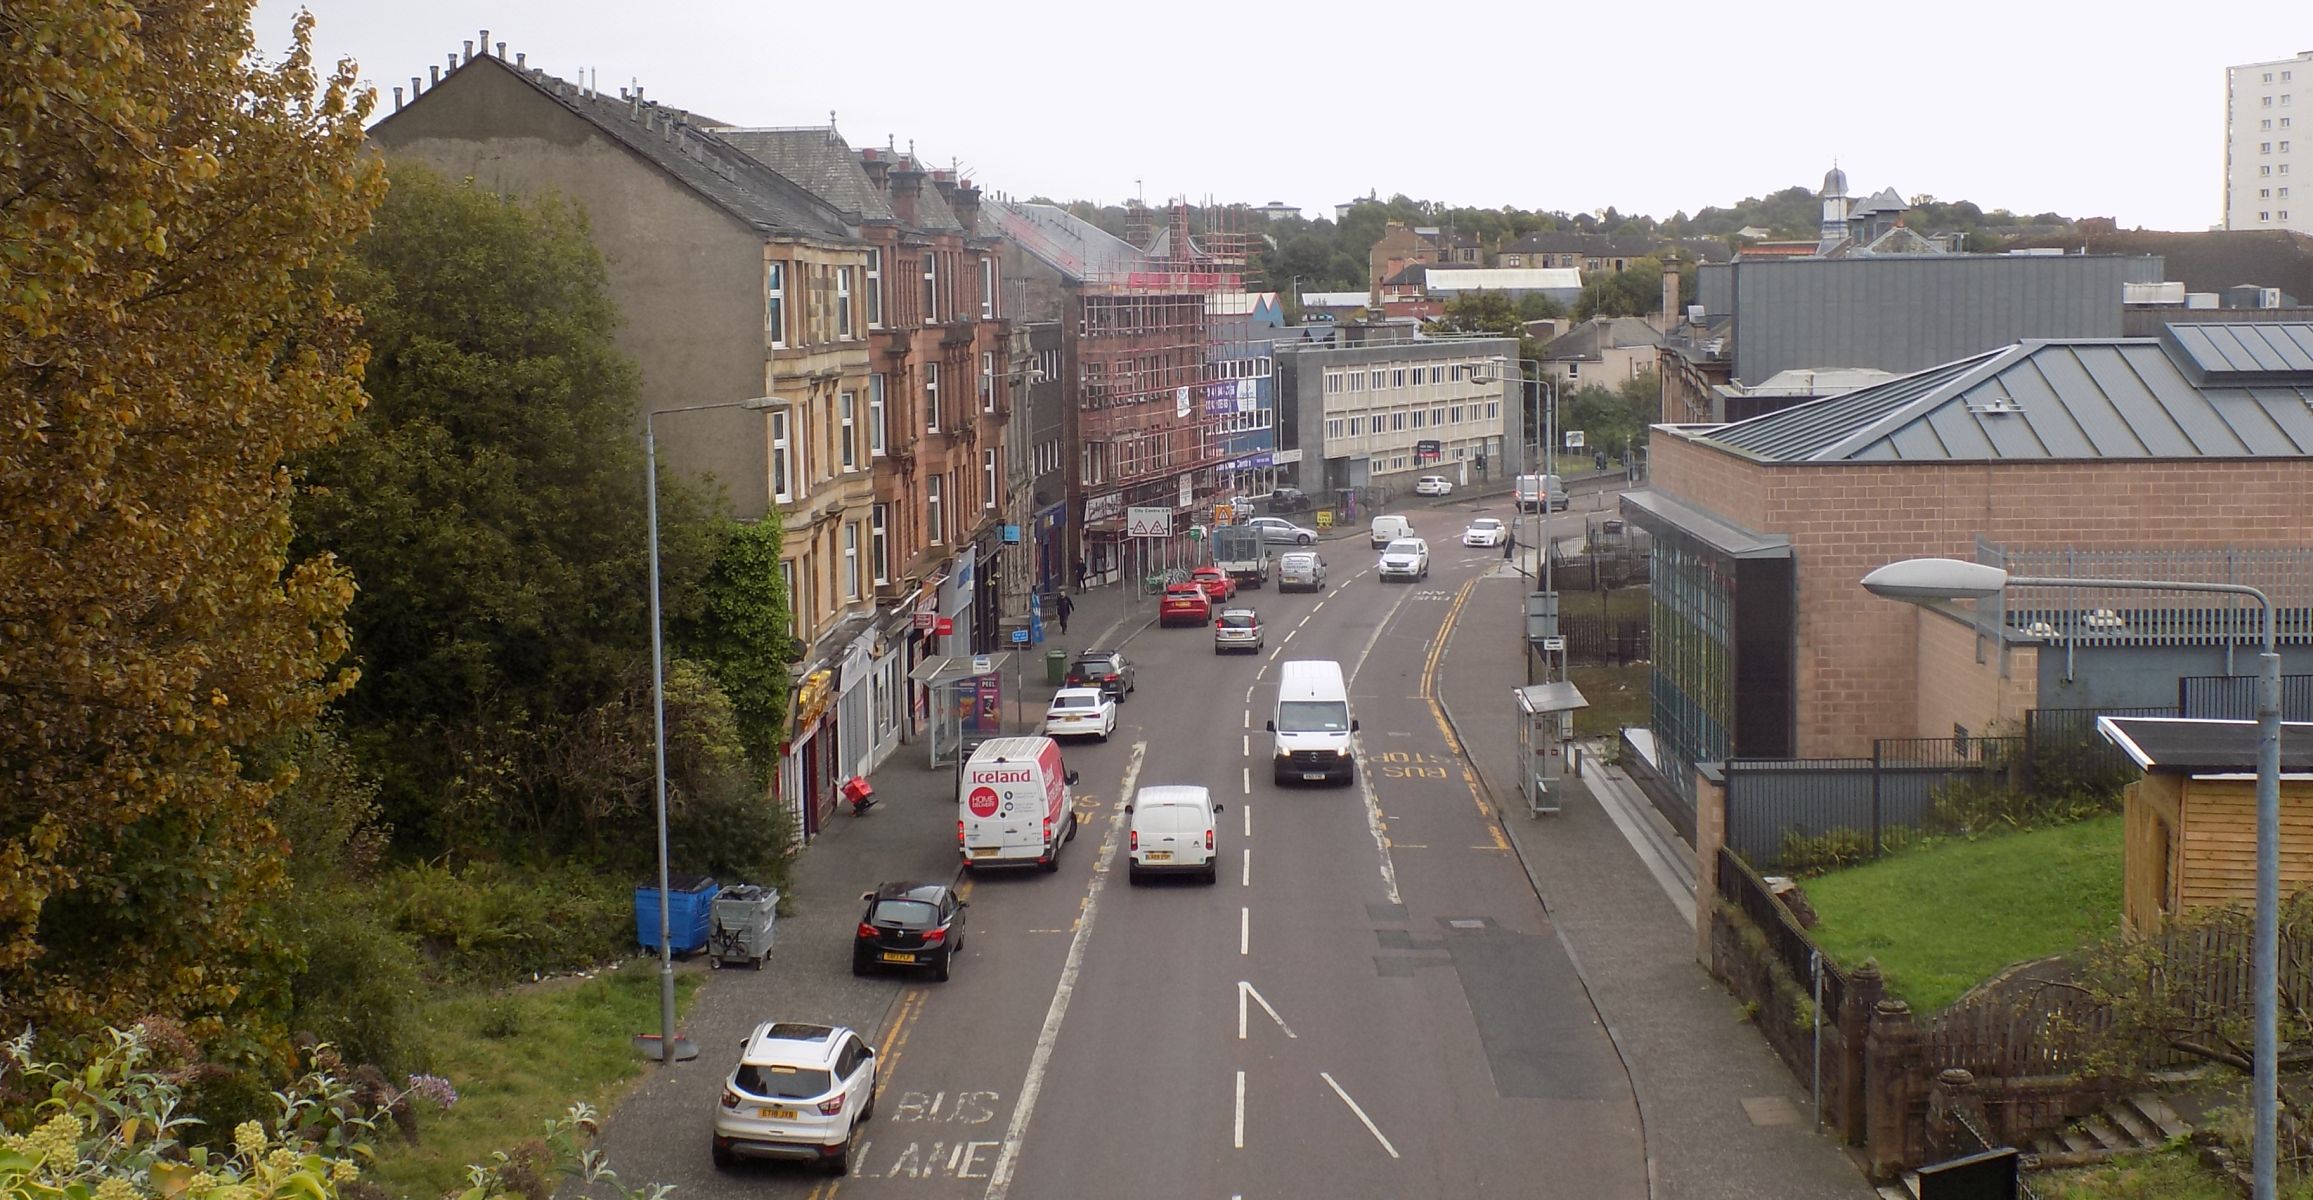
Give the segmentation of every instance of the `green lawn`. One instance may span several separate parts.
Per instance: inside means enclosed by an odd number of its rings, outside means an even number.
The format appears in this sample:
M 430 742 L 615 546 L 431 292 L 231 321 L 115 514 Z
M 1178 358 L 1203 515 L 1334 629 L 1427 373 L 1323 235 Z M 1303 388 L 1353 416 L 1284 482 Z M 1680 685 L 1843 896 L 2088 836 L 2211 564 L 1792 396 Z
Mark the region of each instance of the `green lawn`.
M 1623 726 L 1647 726 L 1650 716 L 1649 681 L 1650 665 L 1641 663 L 1623 666 L 1574 666 L 1568 668 L 1567 675 L 1590 705 L 1574 712 L 1574 725 L 1576 737 L 1611 737 Z
M 656 960 L 627 959 L 619 970 L 587 979 L 563 979 L 504 991 L 446 994 L 428 1002 L 425 1023 L 428 1058 L 459 1092 L 457 1104 L 445 1111 L 421 1105 L 419 1139 L 414 1145 L 390 1136 L 381 1139 L 378 1162 L 363 1177 L 394 1196 L 428 1200 L 464 1188 L 467 1164 L 490 1163 L 492 1151 L 511 1148 L 580 1100 L 605 1109 L 631 1079 L 650 1067 L 631 1046 L 631 1035 L 659 1029 L 659 992 Z M 679 1012 L 702 980 L 695 971 L 677 973 Z
M 2239 1193 L 2217 1175 L 2201 1166 L 2189 1149 L 2178 1149 L 2149 1154 L 2128 1156 L 2092 1167 L 2054 1172 L 2032 1178 L 2036 1193 L 2050 1200 L 2237 1200 Z M 2293 1198 L 2304 1195 L 2303 1190 L 2283 1190 Z
M 1969 988 L 2011 964 L 2072 950 L 2117 929 L 2120 921 L 2122 817 L 2114 814 L 2059 827 L 1960 840 L 1935 840 L 1869 864 L 1820 876 L 1804 883 L 1805 894 L 1823 921 L 1812 933 L 1827 954 L 1846 967 L 1876 957 L 1885 975 L 1890 995 L 1902 997 L 1920 1014 L 1943 1009 Z

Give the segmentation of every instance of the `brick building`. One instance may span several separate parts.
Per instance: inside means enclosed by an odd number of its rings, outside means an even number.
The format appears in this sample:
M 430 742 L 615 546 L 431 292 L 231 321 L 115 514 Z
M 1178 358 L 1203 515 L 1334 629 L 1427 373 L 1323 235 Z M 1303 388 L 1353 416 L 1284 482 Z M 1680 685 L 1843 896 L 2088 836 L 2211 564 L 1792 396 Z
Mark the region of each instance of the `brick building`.
M 2157 338 L 2026 341 L 1839 396 L 1727 425 L 1657 426 L 1650 450 L 1650 489 L 1625 495 L 1623 513 L 1655 534 L 1653 730 L 1665 773 L 1692 798 L 1694 764 L 1728 758 L 1867 754 L 1874 737 L 1945 736 L 2018 720 L 2027 708 L 2172 703 L 2179 675 L 2247 673 L 2254 622 L 2178 618 L 2173 596 L 2089 618 L 2112 600 L 2013 594 L 2002 604 L 1927 611 L 1874 598 L 1857 581 L 1883 563 L 1923 555 L 2003 561 L 2020 574 L 2249 577 L 2301 611 L 2313 600 L 2303 552 L 2313 535 L 2313 325 L 2181 325 Z M 2313 631 L 2299 619 L 2285 639 L 2302 645 Z

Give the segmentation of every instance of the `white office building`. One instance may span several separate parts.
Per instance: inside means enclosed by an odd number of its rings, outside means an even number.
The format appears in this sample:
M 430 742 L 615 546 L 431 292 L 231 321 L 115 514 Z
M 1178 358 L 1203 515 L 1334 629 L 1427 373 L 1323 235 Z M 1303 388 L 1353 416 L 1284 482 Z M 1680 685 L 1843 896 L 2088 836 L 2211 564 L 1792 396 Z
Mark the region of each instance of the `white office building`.
M 2285 230 L 2313 234 L 2313 198 L 2303 191 L 2312 181 L 2305 176 L 2313 167 L 2313 155 L 2303 138 L 2313 130 L 2300 123 L 2300 117 L 2313 113 L 2313 49 L 2292 58 L 2228 68 L 2226 97 L 2225 228 L 2233 230 Z
M 1515 339 L 1431 340 L 1406 339 L 1346 344 L 1278 343 L 1275 356 L 1282 460 L 1292 465 L 1279 476 L 1328 503 L 1344 489 L 1404 494 L 1422 474 L 1439 474 L 1464 487 L 1506 477 L 1505 454 L 1519 446 L 1518 377 Z

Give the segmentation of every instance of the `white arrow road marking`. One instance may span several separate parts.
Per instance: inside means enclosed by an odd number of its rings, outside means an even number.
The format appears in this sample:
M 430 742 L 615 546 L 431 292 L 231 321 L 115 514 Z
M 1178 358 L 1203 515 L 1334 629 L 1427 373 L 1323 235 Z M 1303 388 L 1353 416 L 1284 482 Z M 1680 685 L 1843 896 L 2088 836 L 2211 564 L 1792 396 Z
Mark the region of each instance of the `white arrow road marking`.
M 1239 981 L 1239 1012 L 1238 1035 L 1241 1041 L 1246 1038 L 1247 1001 L 1248 997 L 1260 1006 L 1289 1039 L 1298 1038 L 1274 1008 L 1248 981 Z
M 1097 903 L 1109 878 L 1112 851 L 1126 815 L 1120 804 L 1109 820 L 1059 980 L 1038 1037 L 1025 1078 L 985 1194 L 986 1200 L 1003 1200 L 1007 1197 L 1023 1141 L 1079 974 L 1096 913 Z M 1135 742 L 1121 784 L 1120 795 L 1131 796 L 1145 756 L 1147 741 Z
M 1320 1072 L 1321 1077 L 1351 1110 L 1392 1158 L 1400 1158 L 1399 1153 L 1368 1116 L 1328 1073 Z

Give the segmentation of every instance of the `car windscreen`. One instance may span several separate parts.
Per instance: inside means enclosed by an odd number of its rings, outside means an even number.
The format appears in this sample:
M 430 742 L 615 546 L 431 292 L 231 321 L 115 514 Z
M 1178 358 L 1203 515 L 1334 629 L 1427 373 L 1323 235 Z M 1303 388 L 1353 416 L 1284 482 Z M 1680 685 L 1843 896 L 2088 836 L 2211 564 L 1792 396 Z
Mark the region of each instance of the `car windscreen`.
M 806 1100 L 826 1095 L 834 1089 L 832 1073 L 823 1068 L 765 1064 L 742 1063 L 736 1072 L 733 1082 L 740 1091 L 756 1096 L 774 1099 Z
M 908 929 L 927 929 L 938 925 L 938 915 L 936 907 L 928 903 L 912 900 L 888 899 L 877 902 L 872 909 L 869 920 L 871 924 Z
M 1347 732 L 1349 727 L 1348 704 L 1344 701 L 1285 701 L 1280 703 L 1276 723 L 1280 732 Z
M 1422 546 L 1418 541 L 1401 539 L 1388 544 L 1385 553 L 1392 554 L 1415 554 L 1421 552 Z

